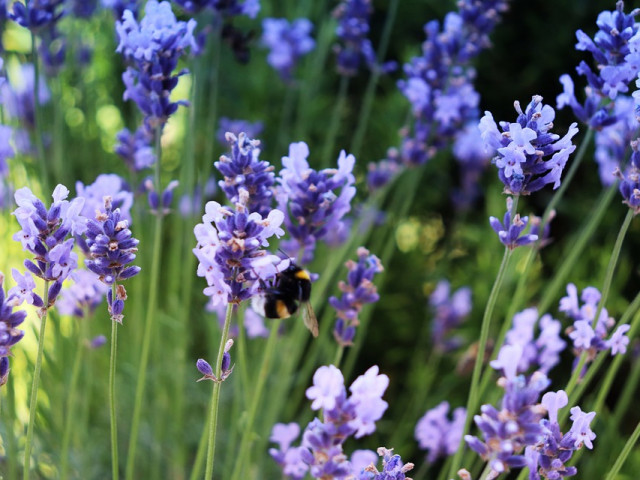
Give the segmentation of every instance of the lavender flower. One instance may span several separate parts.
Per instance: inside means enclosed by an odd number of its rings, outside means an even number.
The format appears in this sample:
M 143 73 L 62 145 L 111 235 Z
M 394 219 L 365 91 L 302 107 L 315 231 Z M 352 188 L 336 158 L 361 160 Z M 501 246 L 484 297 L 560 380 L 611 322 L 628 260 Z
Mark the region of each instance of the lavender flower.
M 72 315 L 80 318 L 84 317 L 86 313 L 92 313 L 102 301 L 104 297 L 109 291 L 109 287 L 104 283 L 93 273 L 87 270 L 79 269 L 70 274 L 70 278 L 74 279 L 74 284 L 61 290 L 60 297 L 57 303 L 57 307 L 60 314 L 67 315 Z
M 432 326 L 432 342 L 435 348 L 443 352 L 447 352 L 459 347 L 461 343 L 461 339 L 457 337 L 447 338 L 448 334 L 459 326 L 470 313 L 472 308 L 471 297 L 471 289 L 467 287 L 460 288 L 450 296 L 450 286 L 449 282 L 445 280 L 440 280 L 435 289 L 430 296 L 429 302 L 434 315 Z
M 286 213 L 284 220 L 287 230 L 293 238 L 282 243 L 282 247 L 290 256 L 298 256 L 300 263 L 308 263 L 313 258 L 316 242 L 325 238 L 329 231 L 340 232 L 344 227 L 343 217 L 350 211 L 350 203 L 356 192 L 354 185 L 355 179 L 352 173 L 356 158 L 342 151 L 338 159 L 338 168 L 317 171 L 309 167 L 307 160 L 309 153 L 308 147 L 303 141 L 289 145 L 289 157 L 282 157 L 283 168 L 280 173 L 279 184 L 275 193 L 279 209 Z
M 632 150 L 630 166 L 623 173 L 619 167 L 614 170 L 614 174 L 620 181 L 619 186 L 619 190 L 623 198 L 623 203 L 627 204 L 636 216 L 640 211 L 640 138 L 630 142 Z
M 375 430 L 375 422 L 381 418 L 388 405 L 381 398 L 388 385 L 388 376 L 380 374 L 377 366 L 372 367 L 363 375 L 357 378 L 349 388 L 351 394 L 348 398 L 342 374 L 335 366 L 319 367 L 314 376 L 314 385 L 307 390 L 307 397 L 313 401 L 312 409 L 318 410 L 322 409 L 324 422 L 317 418 L 308 424 L 303 434 L 302 446 L 298 447 L 291 447 L 299 432 L 298 426 L 278 424 L 274 427 L 271 440 L 280 444 L 280 449 L 271 448 L 269 454 L 282 466 L 284 474 L 299 480 L 308 472 L 315 478 L 325 478 L 330 475 L 334 478 L 342 478 L 353 474 L 358 475 L 361 471 L 354 471 L 351 463 L 343 451 L 343 444 L 348 437 L 353 436 L 357 438 L 370 434 Z M 397 460 L 393 460 L 389 466 L 388 472 L 394 471 L 391 467 L 397 466 Z
M 539 480 L 543 478 L 555 480 L 576 475 L 577 471 L 575 466 L 565 466 L 576 450 L 582 448 L 583 444 L 590 448 L 595 435 L 589 428 L 589 424 L 595 416 L 595 412 L 584 414 L 578 406 L 571 409 L 573 423 L 570 431 L 563 435 L 558 424 L 558 410 L 568 405 L 567 393 L 561 390 L 557 392 L 548 392 L 542 398 L 541 404 L 545 407 L 548 413 L 548 420 L 544 419 L 540 422 L 544 429 L 544 438 L 536 444 L 528 446 L 525 451 L 525 456 L 530 472 L 529 480 Z
M 139 4 L 138 0 L 101 0 L 102 7 L 112 10 L 115 18 L 119 20 L 123 15 L 125 10 L 131 11 L 134 18 L 138 18 Z
M 359 247 L 357 252 L 358 262 L 350 260 L 345 264 L 349 272 L 346 283 L 340 280 L 338 287 L 343 292 L 340 298 L 333 296 L 329 298 L 330 305 L 336 310 L 338 318 L 334 328 L 334 337 L 341 346 L 351 345 L 356 328 L 359 324 L 358 315 L 365 304 L 378 302 L 379 297 L 376 286 L 372 283 L 374 276 L 383 271 L 382 262 L 374 255 L 370 255 L 368 250 L 363 247 Z
M 76 181 L 76 188 L 77 196 L 85 199 L 84 206 L 81 212 L 82 215 L 88 218 L 94 218 L 97 211 L 105 213 L 104 196 L 111 196 L 112 199 L 111 204 L 113 209 L 119 209 L 121 218 L 131 223 L 131 217 L 130 212 L 133 202 L 133 195 L 124 179 L 115 174 L 100 174 L 92 184 L 86 186 L 80 181 Z
M 498 383 L 505 391 L 500 411 L 491 405 L 482 405 L 481 414 L 473 417 L 484 438 L 484 442 L 475 436 L 465 435 L 465 440 L 470 448 L 480 455 L 489 465 L 495 476 L 512 468 L 526 466 L 526 459 L 523 454 L 525 447 L 536 444 L 544 439 L 544 429 L 540 423 L 545 410 L 537 403 L 540 394 L 549 386 L 549 379 L 542 372 L 536 372 L 528 379 L 521 375 L 516 377 L 516 369 L 522 354 L 522 348 L 518 346 L 504 346 L 501 351 L 497 361 L 492 362 L 493 368 L 501 368 L 505 375 Z
M 457 451 L 463 433 L 466 414 L 466 409 L 463 407 L 456 408 L 453 412 L 453 420 L 449 420 L 447 415 L 450 407 L 448 402 L 444 401 L 437 406 L 427 411 L 420 419 L 416 425 L 414 435 L 421 449 L 428 450 L 427 461 L 431 463 L 441 457 L 452 455 Z
M 517 213 L 512 218 L 513 203 L 513 199 L 509 196 L 506 201 L 507 209 L 502 223 L 495 217 L 491 216 L 489 220 L 492 228 L 498 235 L 501 242 L 508 248 L 512 250 L 519 246 L 523 246 L 534 242 L 538 239 L 538 235 L 528 234 L 521 235 L 527 226 L 528 220 L 527 216 L 521 218 Z
M 371 42 L 367 37 L 369 33 L 369 19 L 372 9 L 370 0 L 343 0 L 335 10 L 334 15 L 338 20 L 336 35 L 340 43 L 336 47 L 338 71 L 343 76 L 354 76 L 357 72 L 362 61 L 372 70 L 376 67 L 375 53 Z
M 232 204 L 239 203 L 240 189 L 249 192 L 249 201 L 247 205 L 249 213 L 257 212 L 263 217 L 267 215 L 271 209 L 273 194 L 273 186 L 275 182 L 274 167 L 264 160 L 259 160 L 260 151 L 259 146 L 259 140 L 252 140 L 245 134 L 241 132 L 237 137 L 231 132 L 227 132 L 226 138 L 231 147 L 231 157 L 221 156 L 219 161 L 215 162 L 216 167 L 225 178 L 217 183 Z
M 8 13 L 8 17 L 20 25 L 34 32 L 37 32 L 54 24 L 63 16 L 64 12 L 62 8 L 64 4 L 64 0 L 40 0 L 31 4 L 27 7 L 25 4 L 18 2 L 13 3 L 12 7 L 12 11 Z
M 20 241 L 24 249 L 35 255 L 36 264 L 30 260 L 25 260 L 24 265 L 33 274 L 49 282 L 54 282 L 49 286 L 47 304 L 42 303 L 45 309 L 50 307 L 54 304 L 63 283 L 71 271 L 77 267 L 77 256 L 72 250 L 74 243 L 73 238 L 66 239 L 70 235 L 81 235 L 87 228 L 86 219 L 79 215 L 85 201 L 79 197 L 70 202 L 66 200 L 69 193 L 68 189 L 62 185 L 58 185 L 53 192 L 53 202 L 48 211 L 44 205 L 26 186 L 15 192 L 15 200 L 18 206 L 14 213 L 22 229 L 13 236 L 13 240 Z
M 133 134 L 126 128 L 117 133 L 117 137 L 118 143 L 114 150 L 124 161 L 127 166 L 133 171 L 137 172 L 150 167 L 155 163 L 156 158 L 151 145 L 153 134 L 144 123 Z
M 500 133 L 490 112 L 485 112 L 485 116 L 480 121 L 480 128 L 485 147 L 497 153 L 492 162 L 498 167 L 499 178 L 505 185 L 505 193 L 516 195 L 527 195 L 538 190 L 551 182 L 555 190 L 561 183 L 560 177 L 569 156 L 577 148 L 571 143 L 571 139 L 578 131 L 576 124 L 572 123 L 566 135 L 562 138 L 555 134 L 550 133 L 555 115 L 553 108 L 548 105 L 542 105 L 542 96 L 534 96 L 524 112 L 521 110 L 519 102 L 514 102 L 515 108 L 519 115 L 515 123 L 500 122 L 503 133 Z M 544 159 L 551 156 L 548 160 Z
M 260 8 L 260 4 L 259 0 L 245 0 L 241 3 L 236 0 L 175 0 L 173 1 L 182 7 L 185 11 L 191 14 L 195 14 L 203 10 L 208 8 L 213 10 L 220 15 L 227 17 L 241 15 L 245 15 L 250 18 L 255 18 L 259 12 Z
M 303 18 L 296 19 L 291 23 L 287 20 L 283 18 L 267 18 L 262 21 L 263 33 L 261 41 L 264 46 L 270 50 L 266 60 L 279 74 L 284 81 L 290 82 L 292 79 L 293 70 L 300 58 L 311 51 L 315 46 L 315 42 L 310 35 L 314 25 L 307 19 Z
M 366 468 L 365 468 L 358 478 L 360 480 L 411 480 L 410 478 L 405 476 L 405 473 L 413 469 L 414 464 L 410 463 L 403 463 L 401 457 L 393 454 L 393 449 L 387 449 L 381 446 L 377 451 L 379 456 L 383 457 L 383 467 L 382 471 L 378 471 L 373 464 Z
M 179 183 L 177 180 L 171 180 L 160 194 L 156 190 L 152 178 L 148 177 L 142 184 L 147 193 L 148 203 L 152 214 L 157 214 L 166 215 L 170 213 L 174 195 L 173 191 L 178 187 Z
M 6 297 L 3 286 L 4 280 L 4 275 L 0 271 L 0 386 L 7 383 L 9 371 L 9 357 L 11 354 L 11 347 L 17 343 L 24 335 L 24 331 L 20 330 L 16 328 L 23 322 L 26 316 L 26 312 L 22 311 L 13 312 L 14 304 L 11 300 L 11 296 Z
M 137 266 L 128 266 L 136 257 L 138 240 L 133 237 L 126 220 L 121 219 L 120 209 L 113 210 L 111 197 L 106 196 L 104 200 L 104 212 L 97 212 L 95 221 L 90 219 L 86 234 L 86 242 L 91 258 L 86 260 L 86 267 L 97 275 L 102 282 L 115 287 L 108 291 L 107 299 L 109 312 L 112 320 L 122 324 L 124 303 L 127 297 L 125 287 L 117 282 L 136 276 L 142 270 Z
M 203 375 L 203 377 L 197 380 L 198 382 L 204 380 L 210 380 L 216 382 L 221 382 L 227 379 L 232 372 L 234 367 L 231 363 L 231 357 L 229 352 L 234 342 L 231 338 L 226 343 L 224 348 L 222 361 L 220 378 L 216 377 L 212 367 L 205 359 L 199 359 L 196 364 L 197 368 Z
M 455 137 L 453 145 L 453 152 L 456 160 L 460 168 L 460 187 L 453 190 L 452 196 L 455 206 L 460 210 L 465 210 L 471 207 L 476 200 L 481 197 L 482 191 L 480 185 L 481 175 L 489 164 L 491 156 L 485 150 L 477 148 L 481 141 L 481 133 L 476 122 L 465 126 L 460 131 Z
M 595 317 L 601 297 L 600 292 L 594 287 L 586 287 L 581 293 L 582 306 L 578 300 L 577 289 L 575 285 L 571 283 L 567 285 L 567 296 L 560 299 L 559 310 L 563 312 L 570 318 L 574 320 L 573 326 L 566 330 L 573 342 L 574 352 L 576 356 L 575 364 L 582 352 L 587 352 L 587 362 L 593 361 L 598 352 L 611 349 L 612 356 L 619 353 L 624 354 L 629 340 L 624 334 L 631 328 L 626 324 L 620 325 L 609 340 L 605 340 L 610 330 L 615 324 L 614 318 L 609 317 L 606 308 L 602 308 L 596 322 Z
M 249 213 L 247 206 L 249 195 L 244 189 L 240 194 L 239 202 L 234 211 L 213 201 L 207 203 L 202 223 L 195 226 L 194 233 L 198 242 L 193 251 L 199 261 L 197 275 L 206 278 L 208 286 L 203 292 L 211 298 L 213 305 L 231 303 L 237 303 L 250 298 L 258 291 L 259 285 L 258 279 L 265 281 L 275 276 L 277 272 L 282 270 L 283 263 L 278 256 L 268 254 L 262 249 L 269 245 L 268 240 L 273 235 L 280 236 L 285 233 L 280 227 L 285 216 L 278 210 L 271 210 L 265 219 L 259 213 Z
M 225 145 L 229 143 L 227 139 L 227 133 L 229 132 L 238 137 L 242 132 L 246 135 L 247 139 L 255 138 L 261 134 L 264 128 L 263 122 L 258 121 L 256 122 L 251 122 L 240 119 L 231 119 L 227 117 L 221 117 L 219 120 L 219 126 L 217 131 L 216 138 L 220 143 Z
M 522 373 L 527 373 L 532 367 L 536 370 L 546 374 L 560 361 L 560 353 L 566 348 L 566 342 L 560 338 L 561 323 L 553 318 L 548 314 L 543 315 L 538 321 L 538 312 L 536 308 L 528 308 L 513 316 L 513 327 L 506 333 L 505 345 L 518 346 L 522 349 L 522 355 L 516 371 Z M 540 330 L 537 340 L 534 331 L 537 322 Z
M 134 100 L 145 117 L 145 122 L 150 129 L 161 128 L 166 122 L 169 116 L 175 112 L 179 105 L 187 105 L 185 101 L 172 102 L 170 98 L 171 92 L 177 85 L 179 76 L 188 72 L 184 70 L 173 76 L 179 57 L 185 53 L 187 48 L 198 49 L 193 33 L 197 23 L 193 18 L 187 22 L 177 21 L 171 9 L 171 4 L 166 1 L 149 0 L 146 5 L 144 17 L 139 24 L 131 11 L 125 10 L 121 21 L 115 22 L 120 41 L 116 51 L 123 54 L 124 58 L 132 63 L 135 67 L 128 67 L 122 77 L 126 88 L 123 98 Z
M 33 292 L 35 291 L 36 285 L 31 273 L 27 270 L 23 276 L 17 269 L 12 269 L 12 277 L 17 284 L 8 291 L 7 302 L 11 302 L 14 306 L 18 306 L 25 302 L 28 304 L 38 307 L 43 307 L 43 301 L 40 296 Z

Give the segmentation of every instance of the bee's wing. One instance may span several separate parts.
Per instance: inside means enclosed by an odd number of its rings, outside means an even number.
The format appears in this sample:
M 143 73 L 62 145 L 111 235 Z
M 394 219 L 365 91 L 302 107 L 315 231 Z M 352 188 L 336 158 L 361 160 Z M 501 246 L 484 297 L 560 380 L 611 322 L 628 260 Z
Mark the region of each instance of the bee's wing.
M 305 301 L 303 304 L 303 310 L 302 314 L 304 323 L 307 328 L 308 328 L 314 337 L 318 337 L 319 333 L 318 322 L 314 312 L 310 303 Z

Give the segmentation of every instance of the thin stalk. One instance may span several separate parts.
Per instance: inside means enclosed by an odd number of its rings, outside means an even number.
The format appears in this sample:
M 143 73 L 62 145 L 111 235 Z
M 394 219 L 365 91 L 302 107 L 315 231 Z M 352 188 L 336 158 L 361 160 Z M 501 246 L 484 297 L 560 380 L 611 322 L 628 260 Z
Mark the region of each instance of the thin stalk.
M 68 477 L 69 451 L 71 436 L 74 427 L 77 423 L 77 419 L 74 408 L 77 393 L 77 389 L 85 347 L 83 343 L 86 337 L 86 332 L 88 320 L 88 309 L 85 309 L 85 318 L 78 319 L 81 324 L 79 329 L 77 347 L 73 363 L 71 377 L 67 395 L 67 401 L 65 414 L 66 416 L 63 434 L 61 452 L 61 457 L 60 478 L 64 480 Z
M 627 412 L 632 401 L 636 401 L 637 397 L 637 388 L 640 381 L 640 362 L 631 362 L 632 364 L 630 373 L 626 379 L 622 392 L 618 398 L 615 409 L 612 414 L 610 419 L 607 423 L 608 433 L 610 435 L 619 435 L 619 428 L 623 415 Z
M 257 380 L 256 385 L 244 430 L 242 436 L 238 455 L 237 455 L 231 480 L 240 480 L 244 465 L 245 466 L 250 462 L 250 446 L 253 426 L 259 405 L 260 405 L 265 384 L 269 373 L 269 369 L 277 341 L 279 328 L 282 320 L 278 319 L 273 322 L 261 364 L 261 368 Z
M 631 451 L 636 444 L 640 435 L 640 423 L 638 423 L 634 431 L 630 437 L 627 441 L 621 452 L 617 458 L 613 466 L 607 475 L 606 480 L 614 480 Z
M 34 111 L 35 131 L 34 135 L 42 179 L 41 180 L 42 187 L 44 192 L 49 192 L 49 183 L 46 158 L 43 140 L 43 131 L 42 127 L 43 121 L 39 98 L 40 79 L 39 74 L 39 61 L 37 49 L 36 34 L 31 30 L 31 44 L 34 69 Z M 27 10 L 29 10 L 28 1 L 27 3 Z
M 214 463 L 216 434 L 218 413 L 221 381 L 215 381 L 213 387 L 210 415 L 208 442 L 208 449 L 204 480 L 212 479 Z M 222 373 L 222 363 L 224 350 L 228 337 L 230 324 L 233 311 L 233 303 L 228 303 L 223 330 L 216 363 L 216 377 L 220 380 Z
M 156 313 L 162 246 L 162 236 L 163 214 L 160 210 L 156 215 L 151 269 L 148 301 L 147 305 L 144 332 L 134 400 L 134 407 L 130 432 L 125 475 L 126 480 L 133 480 L 134 476 L 135 460 L 137 444 L 148 366 L 151 342 L 156 318 Z M 156 162 L 155 171 L 156 183 L 155 187 L 161 195 L 160 180 L 161 144 L 162 129 L 158 129 L 156 133 Z
M 207 415 L 198 445 L 189 480 L 196 480 L 201 477 L 204 464 L 209 428 L 211 421 L 211 409 L 207 410 Z
M 350 147 L 350 151 L 357 159 L 365 135 L 375 94 L 375 90 L 381 75 L 380 66 L 386 53 L 389 42 L 399 3 L 399 0 L 391 0 L 388 7 L 382 34 L 376 57 L 377 62 L 375 67 L 369 78 L 365 93 L 363 103 L 358 118 L 356 130 Z
M 511 257 L 512 251 L 507 247 L 505 250 L 501 264 L 487 303 L 483 317 L 479 341 L 478 350 L 472 375 L 471 384 L 466 407 L 467 411 L 462 437 L 448 474 L 451 479 L 460 467 L 460 462 L 462 454 L 464 450 L 464 433 L 468 432 L 474 413 L 478 405 L 479 399 L 479 381 L 483 363 L 493 310 Z
M 49 284 L 49 280 L 44 280 L 43 300 L 44 306 L 41 320 L 40 331 L 38 341 L 38 349 L 30 399 L 29 414 L 29 419 L 25 447 L 24 464 L 24 471 L 23 476 L 24 480 L 28 480 L 30 475 L 30 468 L 31 454 L 33 443 L 33 435 L 36 413 L 37 401 L 43 355 L 44 347 L 44 340 L 47 316 L 47 311 L 49 300 L 48 296 Z
M 18 478 L 17 468 L 18 469 L 17 459 L 18 455 L 17 451 L 18 449 L 15 434 L 15 430 L 10 428 L 15 422 L 16 417 L 15 412 L 15 389 L 13 379 L 10 379 L 7 385 L 7 396 L 8 412 L 4 423 L 8 426 L 7 431 L 13 433 L 12 435 L 8 435 L 7 444 L 8 470 L 8 478 Z
M 349 77 L 343 76 L 340 81 L 338 96 L 334 107 L 324 143 L 324 147 L 321 158 L 323 167 L 329 165 L 330 159 L 334 149 L 336 139 L 340 125 L 343 112 L 346 101 L 347 93 L 349 82 Z
M 333 363 L 333 364 L 336 368 L 340 368 L 340 363 L 342 359 L 344 352 L 345 347 L 341 344 L 339 344 L 337 348 L 335 357 Z
M 616 266 L 618 261 L 622 245 L 630 224 L 634 216 L 633 210 L 629 209 L 617 236 L 606 272 L 601 292 L 602 294 L 593 322 L 593 329 L 595 327 L 603 307 L 607 300 Z M 581 376 L 582 369 L 586 363 L 586 353 L 583 352 L 577 365 L 574 370 L 565 390 L 570 399 L 570 404 L 574 400 L 571 395 Z
M 112 319 L 111 344 L 109 379 L 109 394 L 110 416 L 111 441 L 112 459 L 112 476 L 113 480 L 117 480 L 119 477 L 118 452 L 117 439 L 117 422 L 116 409 L 115 386 L 116 363 L 117 345 L 117 326 L 118 322 Z M 115 287 L 116 285 L 114 281 L 113 286 L 113 298 L 116 299 Z

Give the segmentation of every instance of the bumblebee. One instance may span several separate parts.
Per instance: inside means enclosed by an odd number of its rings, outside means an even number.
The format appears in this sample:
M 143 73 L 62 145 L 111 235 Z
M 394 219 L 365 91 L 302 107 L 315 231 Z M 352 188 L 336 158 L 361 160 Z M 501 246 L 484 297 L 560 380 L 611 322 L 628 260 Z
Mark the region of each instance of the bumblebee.
M 317 319 L 309 301 L 311 292 L 311 282 L 309 272 L 292 263 L 289 267 L 276 275 L 275 280 L 271 286 L 264 286 L 264 293 L 253 298 L 252 309 L 267 318 L 287 318 L 296 313 L 301 304 L 303 311 L 303 322 L 315 338 L 319 335 Z

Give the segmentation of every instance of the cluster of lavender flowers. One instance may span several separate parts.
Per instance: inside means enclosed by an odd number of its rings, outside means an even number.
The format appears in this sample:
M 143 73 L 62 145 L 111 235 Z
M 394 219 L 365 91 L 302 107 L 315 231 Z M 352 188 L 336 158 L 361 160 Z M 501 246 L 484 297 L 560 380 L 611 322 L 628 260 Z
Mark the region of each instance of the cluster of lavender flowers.
M 379 67 L 383 72 L 391 71 L 396 68 L 395 62 L 390 62 L 380 67 L 376 66 L 376 56 L 369 37 L 369 19 L 372 11 L 371 0 L 344 0 L 334 11 L 334 15 L 338 20 L 336 35 L 340 43 L 335 48 L 337 55 L 337 68 L 340 75 L 347 76 L 354 76 L 359 71 L 362 60 L 371 71 Z
M 21 340 L 25 332 L 17 328 L 24 320 L 26 316 L 26 312 L 22 311 L 13 311 L 14 306 L 21 303 L 23 303 L 9 292 L 6 296 L 3 288 L 4 276 L 0 271 L 0 386 L 7 383 L 9 372 L 9 358 L 11 355 L 11 347 Z
M 23 249 L 32 253 L 35 257 L 35 263 L 28 259 L 23 263 L 29 272 L 51 283 L 46 294 L 46 302 L 36 294 L 25 294 L 24 300 L 31 299 L 31 303 L 46 309 L 54 305 L 63 283 L 71 271 L 77 267 L 77 254 L 72 251 L 75 241 L 73 235 L 82 235 L 87 229 L 87 219 L 80 214 L 84 204 L 84 199 L 76 198 L 70 202 L 66 200 L 69 192 L 63 185 L 58 185 L 53 192 L 53 202 L 48 210 L 40 200 L 26 186 L 15 192 L 15 200 L 18 207 L 14 213 L 21 227 L 20 231 L 13 235 L 13 239 L 21 242 Z M 35 285 L 28 274 L 23 277 L 30 287 Z
M 471 297 L 471 289 L 468 287 L 461 288 L 452 294 L 450 292 L 450 282 L 443 280 L 438 282 L 436 287 L 430 296 L 429 303 L 434 315 L 431 329 L 432 342 L 435 348 L 442 352 L 449 352 L 461 346 L 463 340 L 458 337 L 448 337 L 449 333 L 460 325 L 470 313 L 472 308 Z
M 514 102 L 515 110 L 519 114 L 515 123 L 500 122 L 501 132 L 499 130 L 490 112 L 485 112 L 485 116 L 480 121 L 483 142 L 488 150 L 498 153 L 492 161 L 498 169 L 498 175 L 505 187 L 505 193 L 516 195 L 526 195 L 539 190 L 552 182 L 554 189 L 560 186 L 562 172 L 570 155 L 577 147 L 571 143 L 572 137 L 578 133 L 577 123 L 573 123 L 565 136 L 561 138 L 556 134 L 550 133 L 555 115 L 555 111 L 551 106 L 542 104 L 542 96 L 535 95 L 523 113 L 518 101 Z
M 478 2 L 466 0 L 457 3 L 460 11 L 447 13 L 441 28 L 437 20 L 427 23 L 424 28 L 427 38 L 422 47 L 422 55 L 413 58 L 404 68 L 407 79 L 398 82 L 398 87 L 411 104 L 413 115 L 413 125 L 410 130 L 407 126 L 401 130 L 402 142 L 399 150 L 390 149 L 385 160 L 371 170 L 381 172 L 370 175 L 369 187 L 379 186 L 387 181 L 397 168 L 390 168 L 389 164 L 408 166 L 422 165 L 464 131 L 464 126 L 477 123 L 479 96 L 474 87 L 475 71 L 470 65 L 470 61 L 483 49 L 490 45 L 488 35 L 501 19 L 501 14 L 506 10 L 508 1 L 497 0 Z
M 118 142 L 114 150 L 116 154 L 120 156 L 131 171 L 138 172 L 150 167 L 155 163 L 156 157 L 151 146 L 153 139 L 153 132 L 149 130 L 146 124 L 142 124 L 134 133 L 125 128 L 119 132 L 116 137 Z
M 475 422 L 482 434 L 484 441 L 474 436 L 466 435 L 465 439 L 470 448 L 480 455 L 488 464 L 494 477 L 513 468 L 528 466 L 534 478 L 558 479 L 576 473 L 574 467 L 565 467 L 564 463 L 570 458 L 573 452 L 585 445 L 590 449 L 595 435 L 588 427 L 596 412 L 583 413 L 578 406 L 571 409 L 572 428 L 563 436 L 557 421 L 557 409 L 563 406 L 560 400 L 565 392 L 547 393 L 540 404 L 538 400 L 541 393 L 546 390 L 550 382 L 544 373 L 536 371 L 529 377 L 516 374 L 523 351 L 521 345 L 505 345 L 501 350 L 497 359 L 491 363 L 493 368 L 501 370 L 504 375 L 497 383 L 505 390 L 500 411 L 491 405 L 482 405 L 481 414 L 474 417 Z M 544 414 L 549 411 L 549 420 L 544 420 Z
M 111 197 L 107 196 L 104 200 L 104 212 L 97 210 L 95 219 L 88 222 L 86 232 L 86 252 L 90 257 L 86 262 L 87 268 L 97 275 L 102 282 L 114 287 L 108 291 L 107 298 L 109 312 L 112 320 L 122 324 L 124 303 L 127 297 L 125 287 L 117 282 L 131 278 L 140 272 L 140 266 L 128 266 L 136 258 L 137 246 L 139 241 L 133 237 L 129 229 L 127 220 L 121 218 L 120 209 L 113 209 Z
M 261 41 L 263 45 L 270 50 L 267 59 L 268 64 L 274 68 L 285 82 L 291 82 L 293 77 L 293 71 L 300 58 L 311 51 L 315 46 L 315 42 L 310 35 L 314 25 L 307 18 L 299 18 L 290 23 L 287 19 L 281 18 L 265 18 L 262 23 L 263 33 Z
M 502 222 L 495 217 L 491 216 L 489 220 L 491 226 L 498 236 L 501 243 L 511 250 L 521 246 L 530 244 L 538 240 L 538 235 L 531 233 L 523 234 L 529 222 L 529 216 L 521 217 L 518 213 L 513 214 L 514 204 L 512 197 L 508 197 L 506 201 L 507 208 Z
M 330 305 L 336 310 L 338 318 L 333 331 L 334 337 L 340 346 L 351 345 L 359 322 L 358 316 L 364 304 L 377 302 L 379 298 L 376 287 L 373 283 L 374 276 L 384 270 L 379 258 L 369 253 L 363 246 L 357 250 L 358 259 L 357 263 L 351 260 L 345 264 L 349 271 L 346 282 L 340 281 L 338 287 L 343 292 L 340 298 L 333 296 L 329 298 Z
M 437 406 L 427 411 L 420 419 L 416 425 L 414 435 L 421 449 L 428 450 L 427 461 L 431 463 L 441 457 L 452 455 L 456 452 L 459 446 L 463 433 L 466 415 L 466 409 L 463 407 L 459 407 L 453 410 L 453 420 L 448 420 L 448 414 L 450 406 L 448 402 L 444 401 Z
M 578 358 L 582 352 L 587 352 L 587 362 L 591 362 L 600 351 L 610 350 L 612 355 L 626 353 L 629 338 L 625 335 L 631 328 L 628 324 L 619 325 L 610 338 L 606 339 L 610 330 L 615 324 L 615 320 L 609 316 L 606 308 L 598 306 L 602 295 L 595 287 L 586 287 L 579 298 L 584 302 L 580 305 L 577 289 L 574 284 L 567 284 L 567 295 L 560 300 L 559 310 L 563 312 L 574 321 L 572 327 L 568 329 L 568 334 L 573 342 L 574 352 Z M 600 312 L 596 321 L 596 315 L 600 308 Z
M 285 476 L 294 479 L 301 479 L 308 473 L 315 478 L 345 478 L 351 475 L 360 480 L 371 479 L 405 479 L 404 473 L 412 468 L 412 464 L 403 464 L 399 456 L 393 455 L 390 450 L 380 450 L 380 454 L 384 457 L 382 473 L 375 468 L 376 456 L 373 452 L 356 451 L 349 460 L 343 450 L 343 444 L 351 435 L 357 439 L 375 432 L 375 424 L 382 416 L 388 405 L 381 397 L 388 386 L 389 380 L 385 374 L 379 374 L 378 366 L 373 366 L 355 380 L 349 388 L 351 395 L 347 397 L 343 375 L 334 365 L 320 367 L 314 374 L 313 385 L 306 390 L 307 399 L 312 400 L 311 409 L 322 410 L 322 421 L 317 418 L 310 422 L 303 433 L 301 446 L 292 447 L 301 430 L 297 424 L 276 424 L 272 429 L 271 441 L 279 445 L 279 449 L 273 448 L 268 452 L 282 468 Z
M 290 255 L 297 258 L 302 263 L 309 263 L 313 258 L 316 242 L 328 238 L 329 234 L 339 238 L 345 229 L 344 217 L 351 209 L 350 203 L 356 193 L 354 176 L 352 172 L 356 158 L 341 151 L 338 161 L 338 167 L 317 171 L 309 167 L 307 159 L 309 155 L 309 148 L 303 141 L 289 145 L 289 156 L 282 158 L 283 168 L 280 172 L 276 194 L 279 209 L 286 213 L 284 221 L 287 231 L 294 238 L 282 242 L 282 248 Z
M 188 72 L 184 69 L 174 75 L 178 60 L 188 48 L 197 51 L 198 47 L 193 34 L 197 22 L 192 18 L 187 22 L 177 20 L 168 1 L 149 0 L 146 4 L 144 17 L 139 24 L 130 10 L 125 10 L 120 21 L 115 22 L 120 42 L 117 49 L 134 66 L 129 66 L 122 76 L 126 88 L 123 98 L 133 100 L 145 116 L 145 122 L 150 129 L 162 128 L 169 116 L 175 112 L 179 105 L 187 105 L 186 101 L 180 100 L 174 103 L 170 98 L 171 92 L 177 85 L 179 76 Z

